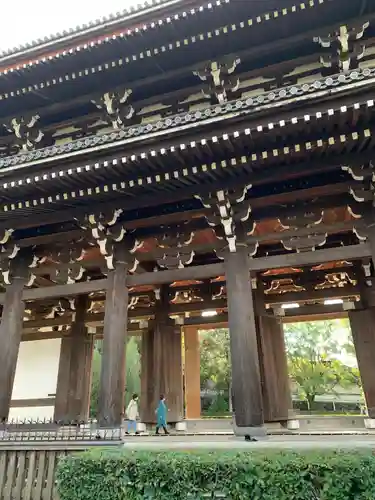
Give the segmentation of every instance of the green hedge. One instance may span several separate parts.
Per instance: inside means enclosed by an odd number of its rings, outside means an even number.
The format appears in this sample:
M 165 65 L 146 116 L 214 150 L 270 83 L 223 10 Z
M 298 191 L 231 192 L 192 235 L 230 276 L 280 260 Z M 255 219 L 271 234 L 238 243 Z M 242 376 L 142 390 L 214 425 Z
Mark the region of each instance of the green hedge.
M 94 451 L 68 456 L 59 463 L 57 477 L 60 500 L 195 500 L 209 498 L 217 498 L 239 500 L 375 500 L 375 457 L 371 453 L 337 452 L 333 453 L 317 452 L 312 453 L 272 452 L 268 453 L 246 452 L 231 453 L 223 452 L 127 452 L 111 450 Z

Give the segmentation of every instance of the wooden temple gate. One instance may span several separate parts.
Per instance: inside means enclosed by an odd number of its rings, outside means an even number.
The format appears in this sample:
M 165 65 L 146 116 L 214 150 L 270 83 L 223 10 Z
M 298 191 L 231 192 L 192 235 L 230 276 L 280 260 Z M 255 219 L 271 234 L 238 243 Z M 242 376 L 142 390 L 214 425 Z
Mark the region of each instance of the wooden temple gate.
M 231 0 L 175 2 L 162 1 L 117 15 L 107 21 L 0 54 L 0 205 L 0 235 L 2 276 L 0 342 L 0 420 L 8 420 L 20 342 L 62 339 L 53 418 L 58 422 L 86 421 L 88 414 L 91 364 L 94 338 L 103 338 L 98 426 L 112 428 L 119 426 L 123 417 L 125 359 L 124 345 L 129 335 L 142 335 L 142 419 L 152 423 L 157 399 L 162 392 L 168 397 L 172 423 L 184 418 L 181 341 L 184 329 L 187 343 L 186 394 L 197 415 L 197 341 L 194 327 L 202 323 L 201 311 L 216 310 L 212 323 L 229 324 L 236 431 L 239 435 L 263 434 L 265 421 L 287 422 L 291 404 L 280 315 L 287 317 L 297 312 L 281 308 L 285 303 L 299 303 L 298 317 L 324 317 L 349 313 L 370 417 L 375 418 L 375 375 L 374 270 L 375 248 L 374 177 L 374 145 L 375 1 L 369 0 L 360 7 L 352 0 L 237 2 Z M 329 298 L 340 302 L 332 306 L 324 304 Z

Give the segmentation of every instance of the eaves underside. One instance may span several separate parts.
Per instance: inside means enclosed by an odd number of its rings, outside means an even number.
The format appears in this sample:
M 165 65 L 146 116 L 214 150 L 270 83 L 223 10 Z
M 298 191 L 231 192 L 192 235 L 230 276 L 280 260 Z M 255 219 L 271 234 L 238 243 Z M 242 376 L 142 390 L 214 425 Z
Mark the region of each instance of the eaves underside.
M 251 119 L 262 114 L 272 115 L 271 124 L 276 116 L 294 107 L 316 103 L 325 98 L 338 98 L 352 92 L 364 92 L 375 83 L 375 68 L 367 68 L 320 79 L 308 84 L 294 85 L 261 94 L 254 98 L 250 97 L 215 105 L 202 110 L 175 115 L 142 125 L 130 126 L 108 134 L 96 135 L 57 146 L 53 146 L 0 159 L 0 173 L 4 175 L 25 169 L 29 169 L 26 175 L 33 169 L 46 167 L 51 164 L 59 162 L 72 160 L 76 161 L 82 156 L 82 168 L 87 158 L 102 154 L 110 157 L 112 150 L 142 147 L 142 143 L 147 144 L 146 151 L 152 155 L 153 148 L 152 143 L 164 141 L 165 136 L 169 138 L 173 135 L 180 138 L 179 146 L 185 143 L 182 137 L 187 135 L 191 136 L 195 131 L 198 135 L 197 140 L 205 140 L 211 134 L 203 132 L 239 120 Z M 328 111 L 334 104 L 322 103 L 318 112 L 322 114 Z M 360 106 L 362 101 L 353 96 L 353 105 Z M 128 158 L 131 163 L 133 154 Z M 20 179 L 12 182 L 19 183 Z M 281 121 L 278 126 L 283 126 Z

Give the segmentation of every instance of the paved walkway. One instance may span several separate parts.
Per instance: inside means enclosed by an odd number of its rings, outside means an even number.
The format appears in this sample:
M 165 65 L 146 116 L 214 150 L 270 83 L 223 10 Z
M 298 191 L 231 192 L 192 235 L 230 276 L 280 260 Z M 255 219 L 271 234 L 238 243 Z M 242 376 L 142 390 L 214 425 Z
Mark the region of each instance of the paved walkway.
M 263 440 L 256 442 L 245 442 L 244 439 L 227 436 L 194 436 L 190 437 L 182 436 L 164 436 L 151 436 L 143 438 L 129 437 L 125 439 L 124 446 L 130 449 L 140 450 L 145 449 L 155 450 L 160 449 L 180 450 L 195 449 L 244 449 L 248 450 L 267 449 L 290 449 L 294 450 L 311 449 L 336 449 L 371 448 L 375 449 L 375 435 L 321 436 L 271 436 Z

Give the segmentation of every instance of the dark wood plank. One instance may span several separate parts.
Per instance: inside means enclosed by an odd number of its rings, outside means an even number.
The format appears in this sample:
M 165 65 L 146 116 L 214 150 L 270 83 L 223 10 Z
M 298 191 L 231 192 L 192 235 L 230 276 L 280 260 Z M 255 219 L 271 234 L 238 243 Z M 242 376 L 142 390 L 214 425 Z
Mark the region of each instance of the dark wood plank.
M 11 408 L 37 407 L 39 407 L 54 406 L 55 402 L 55 398 L 51 397 L 52 398 L 43 398 L 21 399 L 13 399 L 11 402 Z
M 183 420 L 183 394 L 181 328 L 175 324 L 169 317 L 169 309 L 168 286 L 163 286 L 161 290 L 161 299 L 158 303 L 154 323 L 142 338 L 144 342 L 142 353 L 145 366 L 142 372 L 142 387 L 143 391 L 141 400 L 142 408 L 142 416 L 146 423 L 155 423 L 155 411 L 161 394 L 166 397 L 166 403 L 169 411 L 167 416 L 169 423 L 175 423 Z M 143 394 L 145 399 L 142 405 Z
M 36 479 L 33 494 L 34 499 L 37 500 L 42 499 L 42 495 L 44 484 L 45 473 L 46 461 L 46 450 L 38 450 L 37 455 L 38 461 L 37 459 Z
M 32 500 L 36 470 L 36 457 L 37 451 L 33 450 L 28 452 L 28 468 L 26 482 L 24 486 L 23 500 Z
M 262 314 L 257 317 L 257 329 L 260 369 L 262 381 L 262 389 L 264 413 L 265 422 L 276 422 L 285 423 L 288 419 L 290 410 L 292 409 L 292 401 L 288 373 L 287 361 L 283 329 L 280 319 L 270 315 Z
M 22 500 L 23 494 L 23 490 L 25 481 L 26 465 L 26 454 L 23 452 L 17 454 L 18 461 L 17 468 L 17 475 L 13 495 L 13 500 Z
M 5 486 L 4 493 L 2 497 L 3 500 L 13 500 L 13 494 L 14 484 L 16 476 L 16 464 L 17 456 L 16 451 L 9 451 L 8 453 L 7 474 L 7 478 Z
M 89 409 L 89 401 L 91 374 L 91 364 L 93 352 L 93 335 L 88 335 L 85 320 L 89 302 L 88 295 L 80 295 L 76 300 L 75 318 L 71 327 L 70 336 L 64 336 L 62 340 L 56 393 L 55 416 L 55 420 L 68 422 L 77 421 L 87 421 Z

